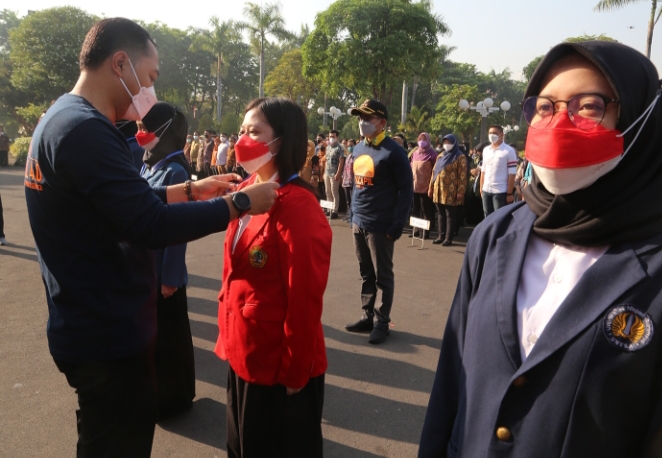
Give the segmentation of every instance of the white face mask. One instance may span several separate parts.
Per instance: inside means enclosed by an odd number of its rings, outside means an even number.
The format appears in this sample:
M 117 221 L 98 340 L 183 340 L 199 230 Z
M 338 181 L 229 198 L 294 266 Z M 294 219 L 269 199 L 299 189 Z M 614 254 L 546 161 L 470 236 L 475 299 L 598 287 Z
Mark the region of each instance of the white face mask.
M 578 190 L 586 188 L 591 185 L 600 178 L 615 168 L 621 160 L 623 156 L 619 156 L 602 163 L 585 167 L 558 169 L 553 169 L 535 165 L 531 163 L 532 168 L 542 183 L 549 192 L 555 195 L 566 195 Z
M 444 144 L 443 147 L 443 149 L 447 152 L 451 151 L 453 149 L 453 145 L 451 144 Z
M 489 140 L 491 144 L 496 144 L 499 140 L 499 135 L 494 134 L 490 134 L 488 137 Z
M 333 146 L 334 145 L 336 144 L 337 140 L 336 138 L 330 137 L 329 140 L 329 144 Z
M 127 111 L 121 118 L 136 121 L 142 120 L 142 119 L 158 101 L 155 92 L 154 87 L 152 86 L 148 88 L 140 86 L 140 82 L 131 61 L 129 60 L 130 67 L 140 87 L 139 93 L 133 96 L 121 77 L 120 80 L 127 92 L 132 97 L 132 102 Z
M 220 138 L 221 142 L 225 143 L 226 141 L 227 143 L 227 137 L 221 136 Z
M 359 129 L 362 136 L 367 137 L 371 136 L 377 130 L 375 126 L 375 125 L 368 121 L 362 120 L 364 119 L 359 119 Z

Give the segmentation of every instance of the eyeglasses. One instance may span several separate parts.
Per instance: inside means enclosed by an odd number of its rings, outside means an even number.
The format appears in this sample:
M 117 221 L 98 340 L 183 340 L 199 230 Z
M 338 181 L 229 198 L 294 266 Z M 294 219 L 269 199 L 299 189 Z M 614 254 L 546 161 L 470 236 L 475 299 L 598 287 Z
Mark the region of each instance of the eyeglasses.
M 537 129 L 546 128 L 551 122 L 556 112 L 556 104 L 564 102 L 567 106 L 567 115 L 571 122 L 577 127 L 583 130 L 588 130 L 593 128 L 600 124 L 605 115 L 608 103 L 620 103 L 619 100 L 610 98 L 601 94 L 579 94 L 567 100 L 559 100 L 553 101 L 545 97 L 534 96 L 526 98 L 522 103 L 522 110 L 524 119 L 530 127 Z

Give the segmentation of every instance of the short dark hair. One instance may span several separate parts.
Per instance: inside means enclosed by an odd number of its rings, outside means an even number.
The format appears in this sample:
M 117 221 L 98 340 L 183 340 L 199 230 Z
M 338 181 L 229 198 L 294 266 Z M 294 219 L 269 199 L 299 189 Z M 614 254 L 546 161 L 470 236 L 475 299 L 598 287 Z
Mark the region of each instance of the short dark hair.
M 227 137 L 228 137 L 228 134 L 224 132 L 221 132 L 221 135 Z
M 301 171 L 306 161 L 308 150 L 308 133 L 306 116 L 301 107 L 289 99 L 276 97 L 274 98 L 259 98 L 252 101 L 247 105 L 245 113 L 254 109 L 259 111 L 264 119 L 271 127 L 274 133 L 274 138 L 279 137 L 281 141 L 279 154 L 275 155 L 275 162 L 281 180 L 286 180 Z M 300 177 L 296 177 L 291 183 L 302 187 L 317 195 L 317 190 L 311 185 Z
M 493 124 L 495 125 L 490 125 L 488 128 L 488 130 L 494 128 L 498 130 L 499 132 L 503 134 L 503 128 L 499 125 Z
M 330 130 L 329 133 L 330 134 L 334 134 L 339 135 L 339 132 L 337 130 L 333 129 L 334 130 Z
M 79 65 L 81 70 L 94 70 L 100 67 L 104 61 L 118 51 L 124 51 L 131 56 L 143 56 L 148 54 L 148 43 L 155 44 L 148 31 L 131 20 L 117 17 L 104 19 L 95 23 L 86 35 L 79 57 Z

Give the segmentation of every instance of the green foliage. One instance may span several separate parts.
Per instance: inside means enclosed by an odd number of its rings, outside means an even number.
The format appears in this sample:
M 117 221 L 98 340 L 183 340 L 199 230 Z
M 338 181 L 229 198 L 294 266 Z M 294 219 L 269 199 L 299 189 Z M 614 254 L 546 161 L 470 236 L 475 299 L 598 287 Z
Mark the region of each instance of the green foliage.
M 420 133 L 428 131 L 431 120 L 428 115 L 428 112 L 413 106 L 410 113 L 407 117 L 404 132 L 410 137 L 418 136 Z
M 471 110 L 461 110 L 459 107 L 459 100 L 464 99 L 468 100 L 471 105 L 475 105 L 478 101 L 484 100 L 484 96 L 476 85 L 465 85 L 453 84 L 440 86 L 439 91 L 441 96 L 436 115 L 431 121 L 431 128 L 437 135 L 445 135 L 451 133 L 462 139 L 463 142 L 470 142 L 475 133 L 479 131 L 480 125 L 480 116 Z
M 414 3 L 409 0 L 337 0 L 325 11 L 317 15 L 314 29 L 302 46 L 305 76 L 320 81 L 323 90 L 330 94 L 340 94 L 347 90 L 357 94 L 359 98 L 372 97 L 390 105 L 395 91 L 402 86 L 402 81 L 411 77 L 414 71 L 421 76 L 435 74 L 440 54 L 438 36 L 449 32 L 440 17 L 430 13 L 428 3 Z
M 35 94 L 35 100 L 48 101 L 54 100 L 72 88 L 79 76 L 78 57 L 85 35 L 97 19 L 75 7 L 58 7 L 32 13 L 23 19 L 20 25 L 9 32 L 9 40 L 11 48 L 11 60 L 13 67 L 11 82 L 15 88 Z
M 358 139 L 360 135 L 357 118 L 352 116 L 344 125 L 340 131 L 340 138 L 347 138 Z
M 21 166 L 25 165 L 30 146 L 31 137 L 22 137 L 16 139 L 10 146 L 10 152 L 15 159 L 15 166 Z
M 302 71 L 302 54 L 300 49 L 294 49 L 284 53 L 275 69 L 271 71 L 265 80 L 264 87 L 266 95 L 271 96 L 280 96 L 288 98 L 300 104 L 306 114 L 310 105 L 319 92 L 319 88 L 310 80 L 303 76 Z

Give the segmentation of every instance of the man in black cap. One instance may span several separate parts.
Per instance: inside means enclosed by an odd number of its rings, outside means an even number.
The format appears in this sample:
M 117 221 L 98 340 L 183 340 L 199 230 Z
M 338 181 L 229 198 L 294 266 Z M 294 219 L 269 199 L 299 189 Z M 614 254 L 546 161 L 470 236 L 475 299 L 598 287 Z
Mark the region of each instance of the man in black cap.
M 363 281 L 361 290 L 362 316 L 357 322 L 346 325 L 346 329 L 351 332 L 370 332 L 369 342 L 376 345 L 384 342 L 389 334 L 390 313 L 392 306 L 394 290 L 393 255 L 395 241 L 401 236 L 413 199 L 413 179 L 406 151 L 392 139 L 386 136 L 384 131 L 388 117 L 387 108 L 377 100 L 368 99 L 361 106 L 352 108 L 351 114 L 359 117 L 359 129 L 365 140 L 356 145 L 353 152 L 354 162 L 355 188 L 352 201 L 352 219 L 354 239 L 361 277 Z M 380 306 L 375 307 L 378 288 L 382 293 Z

